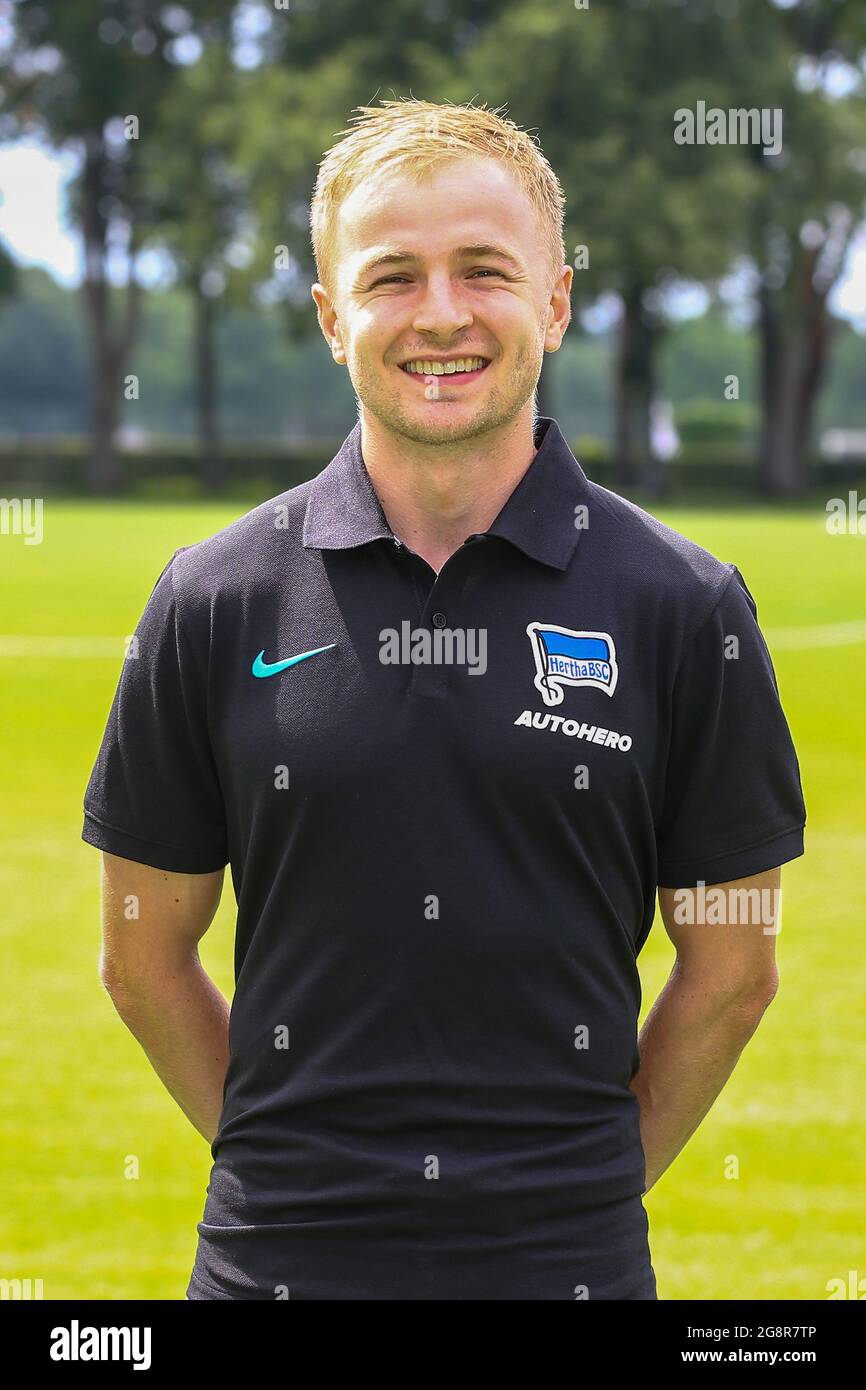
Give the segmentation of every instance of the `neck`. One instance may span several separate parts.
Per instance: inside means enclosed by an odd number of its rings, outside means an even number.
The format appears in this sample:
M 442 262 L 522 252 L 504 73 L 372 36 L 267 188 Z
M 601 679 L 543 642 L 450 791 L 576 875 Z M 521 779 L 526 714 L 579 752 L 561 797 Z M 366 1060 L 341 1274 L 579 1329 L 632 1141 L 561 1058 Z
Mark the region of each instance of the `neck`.
M 396 433 L 361 408 L 361 446 L 364 463 L 391 530 L 412 550 L 426 560 L 437 574 L 450 556 L 457 551 L 469 535 L 486 532 L 529 467 L 537 451 L 533 435 L 533 413 L 531 400 L 515 419 L 492 431 L 448 444 L 430 444 Z

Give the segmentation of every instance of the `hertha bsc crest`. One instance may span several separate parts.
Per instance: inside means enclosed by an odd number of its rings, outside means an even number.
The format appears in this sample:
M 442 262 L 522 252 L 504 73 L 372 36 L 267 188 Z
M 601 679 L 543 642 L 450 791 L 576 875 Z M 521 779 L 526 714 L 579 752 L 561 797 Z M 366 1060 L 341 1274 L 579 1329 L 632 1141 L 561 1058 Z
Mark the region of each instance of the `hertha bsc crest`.
M 599 688 L 612 697 L 617 683 L 618 671 L 614 642 L 608 633 L 577 631 L 554 625 L 532 622 L 526 629 L 531 643 L 536 665 L 535 685 L 547 706 L 561 705 L 564 697 L 563 686 L 587 686 Z

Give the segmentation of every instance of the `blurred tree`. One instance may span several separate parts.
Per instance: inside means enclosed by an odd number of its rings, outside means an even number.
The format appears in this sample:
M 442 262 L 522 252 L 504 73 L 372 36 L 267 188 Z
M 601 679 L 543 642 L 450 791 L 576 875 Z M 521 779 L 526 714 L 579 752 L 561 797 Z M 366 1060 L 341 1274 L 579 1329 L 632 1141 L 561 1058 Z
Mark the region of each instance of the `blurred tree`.
M 306 330 L 310 322 L 308 205 L 318 159 L 339 135 L 334 116 L 379 96 L 415 93 L 431 100 L 508 104 L 515 120 L 542 129 L 542 145 L 565 186 L 570 208 L 567 242 L 587 244 L 590 261 L 578 270 L 575 298 L 588 304 L 604 289 L 617 288 L 622 306 L 616 374 L 616 435 L 621 481 L 652 480 L 649 410 L 654 390 L 656 346 L 664 328 L 663 291 L 678 276 L 706 277 L 727 267 L 731 229 L 748 187 L 748 173 L 734 157 L 706 158 L 673 142 L 674 99 L 725 92 L 724 20 L 711 0 L 694 0 L 687 16 L 678 0 L 660 0 L 651 13 L 634 0 L 621 0 L 583 12 L 542 7 L 534 0 L 513 4 L 444 2 L 420 11 L 408 0 L 384 12 L 352 0 L 325 7 L 312 0 L 298 13 L 272 16 L 262 48 L 266 58 L 238 115 L 242 165 L 253 168 L 252 189 L 258 224 L 288 249 L 288 263 L 277 282 L 291 332 Z M 271 237 L 263 234 L 254 274 L 272 277 Z M 539 385 L 539 409 L 551 412 L 549 362 Z M 335 22 L 342 42 L 332 44 Z
M 784 7 L 768 0 L 747 7 L 736 0 L 616 0 L 581 11 L 547 11 L 529 0 L 510 9 L 478 40 L 465 65 L 474 85 L 491 101 L 508 103 L 515 120 L 538 123 L 543 147 L 563 183 L 569 203 L 568 238 L 576 253 L 575 300 L 586 303 L 604 290 L 616 290 L 621 304 L 615 365 L 615 444 L 620 484 L 658 480 L 650 446 L 649 411 L 656 389 L 656 350 L 666 327 L 666 291 L 683 278 L 714 285 L 739 251 L 748 254 L 757 274 L 761 420 L 758 481 L 768 492 L 787 493 L 802 490 L 816 399 L 826 366 L 832 323 L 827 301 L 862 216 L 866 147 L 863 101 L 866 7 L 851 0 L 796 0 Z M 672 138 L 675 111 L 696 111 L 699 100 L 708 109 L 782 108 L 784 130 L 782 154 L 766 155 L 760 145 L 677 145 Z
M 0 300 L 11 297 L 18 289 L 18 277 L 16 265 L 4 244 L 0 241 Z
M 4 432 L 19 434 L 85 433 L 87 428 L 86 407 L 87 379 L 84 331 L 78 295 L 57 284 L 50 274 L 41 268 L 27 267 L 18 270 L 16 293 L 0 305 L 0 415 Z
M 466 55 L 463 80 L 493 104 L 507 103 L 512 119 L 539 130 L 541 146 L 559 177 L 568 200 L 566 242 L 575 267 L 573 299 L 578 306 L 591 304 L 603 291 L 616 291 L 620 307 L 614 370 L 614 437 L 619 485 L 657 488 L 661 477 L 651 448 L 650 409 L 657 390 L 657 352 L 666 327 L 665 292 L 684 278 L 705 281 L 722 275 L 730 259 L 730 237 L 749 191 L 749 175 L 730 153 L 677 144 L 674 139 L 674 114 L 678 107 L 693 107 L 698 98 L 726 103 L 730 80 L 728 19 L 714 0 L 654 0 L 616 0 L 584 10 L 544 7 L 527 0 L 508 9 Z
M 0 136 L 8 138 L 36 131 L 56 146 L 74 146 L 82 151 L 82 170 L 73 194 L 72 210 L 84 240 L 83 294 L 88 319 L 91 356 L 92 487 L 111 490 L 119 482 L 113 448 L 126 368 L 138 328 L 141 289 L 136 273 L 138 255 L 151 219 L 147 188 L 136 152 L 155 126 L 160 101 L 192 55 L 199 51 L 210 25 L 232 8 L 229 0 L 189 0 L 183 5 L 168 6 L 158 0 L 105 0 L 98 6 L 48 4 L 43 0 L 18 0 L 14 10 L 14 31 L 3 58 L 4 92 L 0 106 Z M 123 265 L 122 294 L 113 292 L 111 268 Z
M 866 190 L 866 107 L 863 71 L 866 43 L 864 9 L 842 0 L 804 0 L 785 10 L 765 0 L 736 31 L 740 65 L 761 105 L 783 111 L 782 153 L 768 157 L 755 145 L 742 150 L 756 175 L 754 196 L 738 240 L 755 267 L 762 418 L 759 452 L 759 486 L 772 495 L 793 495 L 805 489 L 818 395 L 826 373 L 835 321 L 829 310 L 829 297 L 843 270 L 850 243 L 863 219 Z
M 754 266 L 760 351 L 761 481 L 772 492 L 795 491 L 804 484 L 804 456 L 833 326 L 827 301 L 862 213 L 866 155 L 863 121 L 863 49 L 866 42 L 866 6 L 856 0 L 757 0 L 747 9 L 740 0 L 612 0 L 588 8 L 544 6 L 536 0 L 397 0 L 385 10 L 359 0 L 308 0 L 283 10 L 267 0 L 105 0 L 96 8 L 17 0 L 13 41 L 5 52 L 6 95 L 0 101 L 0 138 L 37 130 L 83 150 L 83 171 L 74 199 L 87 250 L 84 291 L 92 348 L 93 483 L 104 487 L 116 480 L 111 444 L 139 316 L 138 256 L 146 247 L 166 251 L 194 306 L 194 380 L 203 463 L 211 486 L 220 486 L 218 330 L 223 304 L 276 305 L 293 339 L 315 335 L 308 211 L 317 164 L 358 105 L 400 95 L 501 106 L 519 123 L 535 131 L 567 194 L 566 246 L 576 268 L 574 296 L 578 309 L 614 290 L 619 307 L 613 375 L 614 435 L 621 485 L 658 481 L 650 440 L 650 408 L 658 387 L 660 350 L 670 323 L 670 290 L 689 280 L 715 285 L 738 253 Z M 757 146 L 679 145 L 674 139 L 675 112 L 706 107 L 783 107 L 784 151 L 769 157 Z M 563 357 L 542 371 L 539 408 L 552 414 L 551 385 L 567 413 L 574 409 Z M 138 118 L 140 140 L 121 127 L 128 116 Z M 595 361 L 591 342 L 569 361 Z M 665 395 L 680 396 L 668 370 Z M 593 377 L 593 410 L 602 399 Z
M 237 440 L 317 439 L 339 442 L 355 421 L 357 409 L 346 374 L 328 371 L 330 355 L 319 333 L 294 345 L 287 342 L 277 306 L 227 306 L 221 313 L 220 407 L 226 434 Z M 41 269 L 19 269 L 17 294 L 0 304 L 0 424 L 3 434 L 85 433 L 87 427 L 85 338 L 78 296 Z M 126 402 L 124 421 L 138 425 L 158 443 L 167 437 L 194 438 L 197 425 L 188 390 L 189 344 L 189 293 L 180 285 L 144 296 L 135 366 L 148 388 L 139 402 Z M 749 362 L 754 354 L 754 335 L 714 311 L 670 325 L 662 344 L 659 372 L 662 396 L 673 403 L 676 414 L 699 398 L 718 400 L 719 384 L 726 373 L 735 372 L 745 385 L 739 401 L 724 403 L 734 420 L 747 422 L 759 404 L 758 384 Z M 553 357 L 556 413 L 567 436 L 595 435 L 605 459 L 609 455 L 612 333 L 586 333 L 575 322 L 558 354 Z M 839 327 L 820 398 L 819 429 L 866 430 L 866 394 L 863 389 L 866 334 L 843 322 Z
M 437 0 L 434 4 L 418 5 L 417 0 L 394 0 L 386 7 L 371 6 L 366 0 L 306 0 L 305 5 L 280 11 L 263 4 L 256 40 L 260 60 L 250 73 L 243 100 L 235 112 L 238 164 L 249 172 L 251 201 L 257 230 L 255 257 L 247 269 L 249 284 L 283 307 L 288 334 L 295 339 L 309 334 L 316 317 L 309 289 L 315 278 L 309 227 L 309 207 L 319 162 L 349 123 L 356 106 L 413 94 L 441 101 L 449 89 L 460 55 L 482 27 L 507 6 L 507 0 Z
M 215 41 L 216 24 L 212 25 L 210 45 L 198 62 L 187 67 L 161 101 L 154 133 L 142 151 L 142 171 L 151 201 L 155 244 L 170 255 L 180 284 L 187 290 L 193 309 L 193 383 L 203 479 L 207 491 L 218 494 L 225 481 L 219 422 L 218 324 L 224 303 L 244 303 L 247 294 L 235 271 L 249 257 L 249 174 L 235 156 L 235 119 L 244 96 L 245 81 L 232 61 L 228 32 Z

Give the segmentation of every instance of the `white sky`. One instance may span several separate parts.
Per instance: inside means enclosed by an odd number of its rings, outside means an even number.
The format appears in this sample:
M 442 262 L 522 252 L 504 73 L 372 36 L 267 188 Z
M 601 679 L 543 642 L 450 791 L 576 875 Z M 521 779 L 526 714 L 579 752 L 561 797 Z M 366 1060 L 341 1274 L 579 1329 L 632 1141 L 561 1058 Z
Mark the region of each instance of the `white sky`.
M 33 140 L 23 140 L 0 147 L 0 238 L 19 263 L 44 267 L 59 282 L 69 288 L 80 283 L 82 271 L 82 248 L 79 236 L 67 228 L 65 188 L 78 169 L 77 157 L 70 152 L 56 152 Z M 855 237 L 844 272 L 831 297 L 831 307 L 836 313 L 855 322 L 862 329 L 866 329 L 866 223 Z M 706 303 L 706 294 L 698 287 L 686 289 L 676 297 L 676 308 L 685 315 L 700 312 Z M 165 285 L 166 265 L 155 255 L 148 264 L 146 258 L 140 260 L 140 277 L 144 283 Z

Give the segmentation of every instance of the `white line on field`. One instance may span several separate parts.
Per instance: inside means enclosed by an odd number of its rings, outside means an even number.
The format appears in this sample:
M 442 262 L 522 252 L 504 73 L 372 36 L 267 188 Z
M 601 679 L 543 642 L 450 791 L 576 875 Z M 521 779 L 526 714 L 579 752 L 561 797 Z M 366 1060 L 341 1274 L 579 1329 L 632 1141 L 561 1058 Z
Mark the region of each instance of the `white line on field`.
M 817 646 L 834 646 L 858 644 L 866 641 L 866 621 L 858 620 L 820 626 L 767 629 L 764 634 L 768 646 L 772 649 L 806 649 Z
M 114 637 L 82 636 L 48 636 L 0 635 L 0 658 L 50 657 L 55 658 L 112 659 L 123 658 L 125 654 L 125 638 Z M 765 629 L 764 636 L 771 650 L 805 650 L 818 646 L 852 645 L 866 642 L 866 619 L 825 625 Z
M 72 658 L 123 658 L 125 649 L 124 639 L 119 638 L 90 636 L 44 636 L 0 635 L 0 658 L 26 658 L 31 657 Z

